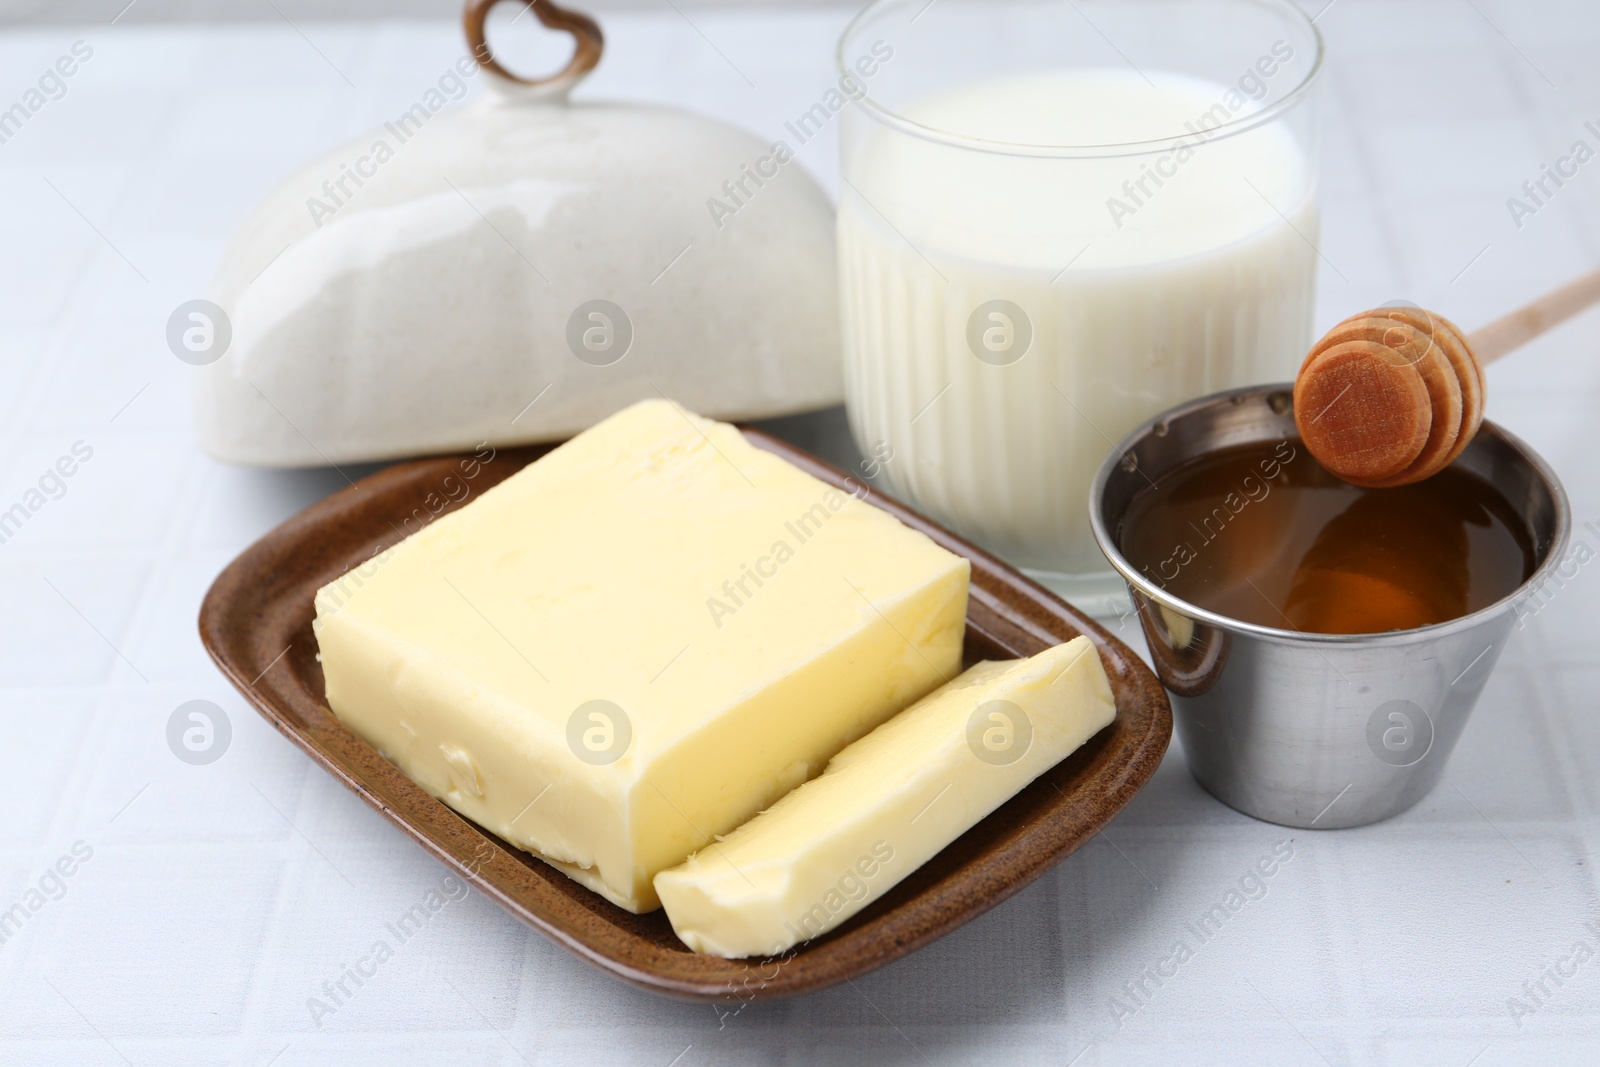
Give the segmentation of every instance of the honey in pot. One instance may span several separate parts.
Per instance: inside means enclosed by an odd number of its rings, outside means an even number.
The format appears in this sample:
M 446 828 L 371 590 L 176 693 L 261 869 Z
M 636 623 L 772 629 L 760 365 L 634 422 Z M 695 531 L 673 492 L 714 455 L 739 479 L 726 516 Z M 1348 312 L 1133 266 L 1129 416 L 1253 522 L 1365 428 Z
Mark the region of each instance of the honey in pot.
M 1141 492 L 1130 505 L 1117 537 L 1122 554 L 1146 577 L 1180 599 L 1233 619 L 1281 629 L 1334 634 L 1378 633 L 1427 626 L 1470 614 L 1510 594 L 1534 572 L 1536 556 L 1526 527 L 1510 504 L 1484 480 L 1454 465 L 1423 481 L 1390 488 L 1363 488 L 1343 482 L 1322 468 L 1300 442 L 1286 440 L 1221 449 L 1180 467 Z

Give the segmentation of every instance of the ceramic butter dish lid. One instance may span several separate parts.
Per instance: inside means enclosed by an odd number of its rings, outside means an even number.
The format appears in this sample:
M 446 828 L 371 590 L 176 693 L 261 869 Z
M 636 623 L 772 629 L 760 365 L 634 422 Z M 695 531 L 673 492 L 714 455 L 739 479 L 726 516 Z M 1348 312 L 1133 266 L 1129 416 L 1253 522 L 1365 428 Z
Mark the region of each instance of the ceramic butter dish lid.
M 660 106 L 570 102 L 567 94 L 599 62 L 604 40 L 593 20 L 540 0 L 530 6 L 546 26 L 571 32 L 578 44 L 567 69 L 549 80 L 527 81 L 505 72 L 484 43 L 484 21 L 495 0 L 469 0 L 464 18 L 471 51 L 450 73 L 482 73 L 488 91 L 470 105 L 451 109 L 433 89 L 405 113 L 295 172 L 257 205 L 221 259 L 210 296 L 228 315 L 232 337 L 222 357 L 201 369 L 196 385 L 197 431 L 204 449 L 224 461 L 263 466 L 319 465 L 565 438 L 640 399 L 662 395 L 724 421 L 765 417 L 831 406 L 842 399 L 832 206 L 787 150 L 707 118 Z

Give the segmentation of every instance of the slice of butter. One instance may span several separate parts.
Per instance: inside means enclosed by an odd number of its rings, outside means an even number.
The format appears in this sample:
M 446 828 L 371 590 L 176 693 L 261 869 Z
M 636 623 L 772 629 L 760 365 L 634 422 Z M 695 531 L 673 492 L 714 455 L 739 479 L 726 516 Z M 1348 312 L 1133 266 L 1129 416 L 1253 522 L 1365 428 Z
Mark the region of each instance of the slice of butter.
M 730 958 L 779 954 L 793 945 L 831 930 L 864 908 L 1113 720 L 1115 709 L 1107 678 L 1092 643 L 1081 637 L 1025 660 L 980 663 L 839 753 L 822 773 L 731 834 L 656 877 L 655 884 L 677 936 L 694 951 Z
M 734 427 L 701 419 L 667 402 L 650 400 L 608 419 L 317 593 L 315 626 L 330 705 L 339 718 L 428 791 L 496 835 L 538 854 L 625 909 L 644 912 L 659 906 L 651 879 L 812 776 L 839 750 L 959 671 L 970 564 L 885 513 L 752 446 Z

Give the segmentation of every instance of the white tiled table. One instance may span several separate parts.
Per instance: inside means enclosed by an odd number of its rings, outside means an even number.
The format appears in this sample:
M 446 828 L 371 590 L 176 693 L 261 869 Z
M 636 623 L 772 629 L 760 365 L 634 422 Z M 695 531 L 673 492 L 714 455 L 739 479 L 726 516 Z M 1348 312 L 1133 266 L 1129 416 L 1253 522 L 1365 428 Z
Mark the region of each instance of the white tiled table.
M 196 452 L 188 422 L 189 371 L 162 342 L 168 312 L 201 292 L 223 242 L 251 203 L 297 162 L 387 118 L 461 51 L 451 23 L 226 27 L 63 27 L 0 35 L 0 108 L 79 38 L 95 56 L 0 152 L 0 507 L 7 507 L 79 440 L 94 453 L 0 553 L 0 909 L 20 900 L 77 841 L 93 853 L 0 948 L 0 1061 L 9 1064 L 201 1064 L 912 1063 L 1592 1064 L 1600 1060 L 1600 958 L 1583 963 L 1520 1021 L 1507 1004 L 1582 939 L 1600 950 L 1594 858 L 1600 854 L 1599 564 L 1585 566 L 1506 652 L 1440 788 L 1412 813 L 1378 827 L 1332 833 L 1290 832 L 1236 815 L 1197 789 L 1175 747 L 1153 781 L 1106 833 L 1012 901 L 908 960 L 849 985 L 728 1015 L 631 990 L 591 970 L 476 895 L 449 904 L 337 1012 L 314 1024 L 306 1002 L 441 878 L 442 869 L 267 727 L 213 670 L 195 637 L 196 606 L 215 572 L 263 531 L 343 483 L 331 472 L 262 473 L 221 467 Z M 1474 325 L 1600 259 L 1600 162 L 1592 163 L 1519 231 L 1504 202 L 1600 118 L 1600 12 L 1590 3 L 1340 1 L 1320 19 L 1330 39 L 1320 326 L 1367 305 L 1403 296 Z M 827 86 L 830 49 L 847 11 L 691 12 L 697 30 L 665 4 L 659 13 L 609 17 L 607 58 L 589 93 L 676 101 L 772 135 Z M 1600 470 L 1600 314 L 1588 314 L 1491 371 L 1491 415 L 1531 441 L 1565 477 L 1588 552 L 1599 552 Z M 1109 1006 L 1274 844 L 1293 839 L 1294 859 L 1128 1018 Z M 163 734 L 173 708 L 196 697 L 216 701 L 232 719 L 233 743 L 219 763 L 195 768 L 172 757 Z M 799 158 L 836 188 L 834 143 L 819 138 Z M 752 90 L 707 41 L 757 81 Z

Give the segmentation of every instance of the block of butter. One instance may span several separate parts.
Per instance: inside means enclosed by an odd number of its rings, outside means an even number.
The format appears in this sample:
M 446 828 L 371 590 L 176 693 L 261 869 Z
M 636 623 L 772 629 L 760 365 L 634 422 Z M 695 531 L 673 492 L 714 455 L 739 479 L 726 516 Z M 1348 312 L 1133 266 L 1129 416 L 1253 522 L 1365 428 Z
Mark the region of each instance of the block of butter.
M 831 930 L 868 905 L 1113 720 L 1115 711 L 1108 680 L 1092 643 L 1082 636 L 1025 660 L 980 663 L 839 753 L 822 773 L 731 834 L 656 877 L 655 885 L 676 934 L 694 951 L 730 958 L 780 954 L 795 944 Z
M 639 913 L 659 906 L 651 880 L 817 773 L 835 753 L 960 670 L 970 564 L 878 509 L 750 445 L 734 427 L 699 418 L 666 401 L 646 401 L 597 425 L 318 593 L 315 625 L 329 704 L 338 717 L 428 791 L 494 834 L 535 853 L 625 909 Z

